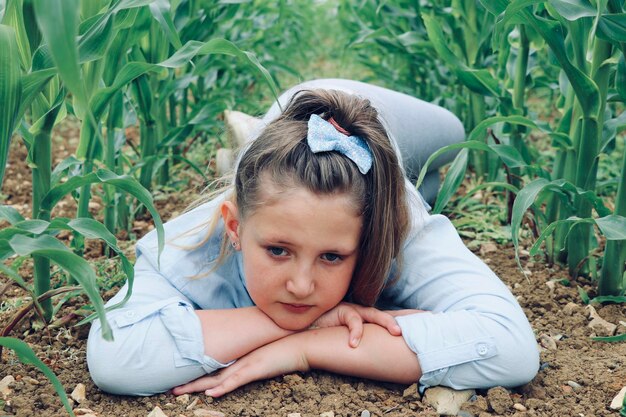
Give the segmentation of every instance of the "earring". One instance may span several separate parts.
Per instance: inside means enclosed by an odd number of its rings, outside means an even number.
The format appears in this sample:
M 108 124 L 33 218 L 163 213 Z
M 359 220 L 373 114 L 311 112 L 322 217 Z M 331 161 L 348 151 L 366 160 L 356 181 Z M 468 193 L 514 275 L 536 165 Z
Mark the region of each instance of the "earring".
M 232 247 L 234 250 L 238 250 L 240 249 L 240 245 L 239 241 L 232 241 L 231 243 Z

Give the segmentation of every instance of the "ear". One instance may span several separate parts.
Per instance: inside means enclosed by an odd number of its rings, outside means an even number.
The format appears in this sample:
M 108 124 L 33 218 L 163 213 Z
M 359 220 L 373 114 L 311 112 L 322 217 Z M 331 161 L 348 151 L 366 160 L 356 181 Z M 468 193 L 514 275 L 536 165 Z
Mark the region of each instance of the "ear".
M 237 207 L 233 202 L 229 201 L 225 201 L 221 203 L 220 208 L 221 213 L 224 223 L 225 227 L 225 231 L 228 235 L 232 241 L 239 241 L 239 215 Z

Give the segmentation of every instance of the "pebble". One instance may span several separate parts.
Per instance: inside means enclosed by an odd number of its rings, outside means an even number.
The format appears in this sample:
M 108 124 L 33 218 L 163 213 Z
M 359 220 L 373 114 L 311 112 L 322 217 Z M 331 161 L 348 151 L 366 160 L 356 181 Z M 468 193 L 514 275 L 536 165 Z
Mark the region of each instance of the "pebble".
M 32 385 L 38 385 L 41 383 L 36 379 L 28 376 L 24 376 L 22 379 L 23 381 L 28 383 Z
M 335 417 L 335 415 L 333 411 L 327 411 L 329 412 L 324 412 L 320 414 L 320 417 Z
M 76 385 L 76 386 L 70 395 L 71 398 L 75 401 L 80 404 L 86 400 L 86 387 L 84 384 L 80 383 Z
M 371 417 L 371 413 L 367 410 L 363 410 L 361 413 L 360 417 Z
M 609 322 L 600 317 L 593 306 L 589 305 L 586 307 L 589 311 L 589 317 L 591 320 L 587 326 L 593 329 L 597 336 L 610 336 L 614 335 L 617 328 L 615 324 Z
M 301 417 L 301 414 L 299 413 L 291 413 L 286 416 L 288 417 Z
M 539 340 L 540 343 L 543 348 L 550 350 L 557 350 L 557 346 L 556 342 L 553 338 L 548 335 L 544 333 L 540 335 Z
M 565 383 L 569 386 L 575 391 L 578 391 L 583 388 L 582 387 L 581 385 L 574 381 L 569 380 Z
M 407 388 L 403 391 L 403 399 L 407 401 L 418 401 L 420 398 L 418 391 L 418 387 L 416 382 Z
M 189 404 L 190 399 L 190 395 L 188 394 L 182 394 L 184 395 L 177 396 L 175 399 L 176 402 L 182 405 L 186 405 Z
M 455 415 L 458 417 L 475 417 L 474 414 L 468 411 L 462 410 L 461 410 Z
M 12 375 L 8 375 L 1 380 L 0 381 L 0 394 L 4 400 L 5 399 L 6 399 L 11 395 L 12 391 L 10 384 L 15 383 L 15 379 Z
M 563 308 L 563 313 L 566 315 L 571 316 L 575 314 L 578 311 L 579 307 L 576 303 L 572 302 L 568 302 Z
M 468 400 L 471 396 L 475 394 L 475 390 L 465 390 L 459 391 L 444 387 L 434 387 L 426 390 L 423 398 L 423 402 L 435 408 L 436 412 L 441 415 L 456 415 L 459 411 L 461 405 Z
M 480 255 L 483 256 L 486 254 L 491 253 L 497 252 L 498 250 L 497 246 L 493 243 L 492 242 L 488 242 L 481 245 L 479 251 Z
M 162 410 L 160 407 L 156 406 L 148 415 L 147 417 L 168 417 Z
M 495 387 L 488 390 L 487 397 L 489 404 L 494 411 L 498 414 L 505 414 L 514 404 L 509 392 L 506 388 L 502 387 Z
M 196 417 L 225 417 L 225 414 L 221 412 L 215 410 L 197 409 L 198 410 L 194 410 L 193 415 Z
M 96 415 L 94 411 L 88 408 L 76 408 L 72 410 L 76 416 L 89 417 L 95 417 Z
M 519 403 L 515 403 L 513 406 L 513 407 L 515 410 L 523 412 L 527 411 L 527 408 L 523 405 Z
M 613 399 L 610 404 L 610 408 L 614 410 L 620 410 L 622 407 L 624 400 L 625 395 L 626 397 L 626 387 L 625 385 Z
M 189 411 L 193 409 L 197 404 L 199 402 L 199 398 L 196 397 L 186 408 L 187 411 Z

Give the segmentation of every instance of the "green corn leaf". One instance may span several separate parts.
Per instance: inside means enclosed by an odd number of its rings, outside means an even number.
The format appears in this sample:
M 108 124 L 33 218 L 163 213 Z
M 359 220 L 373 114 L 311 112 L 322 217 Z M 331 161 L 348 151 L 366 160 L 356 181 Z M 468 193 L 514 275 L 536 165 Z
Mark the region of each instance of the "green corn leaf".
M 18 46 L 17 45 L 15 31 L 11 27 L 4 25 L 0 25 L 0 134 L 0 185 L 2 184 L 6 167 L 11 138 L 17 122 L 22 92 L 20 61 Z
M 159 256 L 163 249 L 164 243 L 164 233 L 162 221 L 154 205 L 152 197 L 148 191 L 143 187 L 139 183 L 135 178 L 125 175 L 119 176 L 110 171 L 103 169 L 98 170 L 83 176 L 74 176 L 64 183 L 52 187 L 41 203 L 42 210 L 46 210 L 51 211 L 58 201 L 70 192 L 75 190 L 85 185 L 96 183 L 108 184 L 121 189 L 125 191 L 134 197 L 148 209 L 152 216 L 157 231 L 158 241 L 158 250 Z
M 23 364 L 32 365 L 39 369 L 50 381 L 61 400 L 65 409 L 71 417 L 75 417 L 74 413 L 67 397 L 64 387 L 52 371 L 41 361 L 27 344 L 19 339 L 8 337 L 0 337 L 0 345 L 13 350 Z
M 594 117 L 598 114 L 600 106 L 600 93 L 598 88 L 594 81 L 590 79 L 587 75 L 573 64 L 570 60 L 567 53 L 562 27 L 557 23 L 535 15 L 525 10 L 521 11 L 527 20 L 527 24 L 531 25 L 546 41 L 561 66 L 574 90 L 585 116 L 590 117 Z
M 598 296 L 589 301 L 592 303 L 626 303 L 626 296 Z
M 580 297 L 584 304 L 588 305 L 590 303 L 590 299 L 587 293 L 582 287 L 578 286 L 577 289 L 578 292 Z
M 7 1 L 5 15 L 0 19 L 0 23 L 12 27 L 16 32 L 16 39 L 19 52 L 21 68 L 26 71 L 31 65 L 31 53 L 29 40 L 25 28 L 24 14 L 23 11 L 24 9 L 23 0 Z
M 622 216 L 612 214 L 610 215 L 595 219 L 595 222 L 600 230 L 603 234 L 608 240 L 626 240 L 626 218 Z
M 73 156 L 69 156 L 59 163 L 55 167 L 51 175 L 51 186 L 54 186 L 58 184 L 64 172 L 72 168 L 81 166 L 82 162 Z
M 48 235 L 44 235 L 33 238 L 17 235 L 9 240 L 9 244 L 14 251 L 19 255 L 24 256 L 31 256 L 35 255 L 47 258 L 58 265 L 72 276 L 81 286 L 91 301 L 100 319 L 102 326 L 102 335 L 105 340 L 113 340 L 111 329 L 106 319 L 103 300 L 100 296 L 95 273 L 89 264 L 86 260 L 70 251 L 68 248 L 56 239 Z
M 498 16 L 502 14 L 506 9 L 509 4 L 509 0 L 479 0 L 480 4 L 488 11 L 493 15 Z
M 598 19 L 597 32 L 597 36 L 602 39 L 615 43 L 622 43 L 626 42 L 626 13 L 621 13 L 619 14 L 607 14 L 603 15 Z
M 451 198 L 457 190 L 464 178 L 468 162 L 468 156 L 469 150 L 466 148 L 460 151 L 455 158 L 450 167 L 439 191 L 437 197 L 433 211 L 434 214 L 441 213 Z
M 469 141 L 483 139 L 485 129 L 497 123 L 505 123 L 513 125 L 520 125 L 536 129 L 539 129 L 539 126 L 533 121 L 525 117 L 517 115 L 511 116 L 496 116 L 488 118 L 479 123 L 469 134 L 467 140 Z
M 511 229 L 512 239 L 515 249 L 516 260 L 520 269 L 522 269 L 519 257 L 519 232 L 523 217 L 527 210 L 534 202 L 538 194 L 543 190 L 545 186 L 549 184 L 548 180 L 540 178 L 529 183 L 518 192 L 513 204 L 511 222 Z
M 56 69 L 43 69 L 45 70 L 34 71 L 22 77 L 22 96 L 17 116 L 17 120 L 21 120 L 25 113 L 30 107 L 33 102 L 46 86 L 49 81 L 56 75 Z
M 499 97 L 502 95 L 498 82 L 488 70 L 478 70 L 470 68 L 461 61 L 450 49 L 444 36 L 442 27 L 433 15 L 422 14 L 422 18 L 424 22 L 430 40 L 438 55 L 442 59 L 448 64 L 462 83 L 470 90 L 478 94 Z
M 621 342 L 626 341 L 626 332 L 622 334 L 608 337 L 592 337 L 592 340 L 596 341 L 607 342 Z M 625 414 L 620 414 L 623 415 Z
M 549 0 L 549 4 L 564 18 L 570 21 L 574 21 L 586 17 L 595 17 L 598 13 L 597 8 L 587 0 Z
M 11 206 L 3 205 L 0 208 L 0 220 L 6 220 L 12 225 L 18 222 L 25 220 L 23 216 L 18 212 L 18 210 Z
M 517 0 L 511 2 L 506 8 L 503 15 L 502 20 L 498 23 L 502 27 L 513 24 L 524 24 L 526 23 L 522 14 L 521 11 L 533 5 L 541 3 L 545 3 L 545 0 Z
M 48 46 L 51 55 L 60 76 L 68 90 L 74 94 L 81 109 L 86 109 L 87 97 L 83 78 L 79 65 L 77 38 L 79 17 L 79 0 L 33 0 L 34 8 L 37 22 L 41 30 L 44 39 Z
M 626 57 L 622 54 L 619 59 L 616 72 L 615 81 L 615 86 L 617 90 L 622 101 L 626 103 Z
M 172 19 L 170 2 L 167 0 L 156 0 L 150 4 L 150 10 L 155 19 L 158 21 L 168 38 L 173 47 L 179 50 L 182 46 L 181 41 Z

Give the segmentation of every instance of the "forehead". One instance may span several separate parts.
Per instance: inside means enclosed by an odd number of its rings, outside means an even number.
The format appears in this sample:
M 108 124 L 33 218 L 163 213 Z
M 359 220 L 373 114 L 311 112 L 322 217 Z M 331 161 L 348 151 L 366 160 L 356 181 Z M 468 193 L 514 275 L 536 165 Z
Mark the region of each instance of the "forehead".
M 284 242 L 298 246 L 305 246 L 327 250 L 331 248 L 338 250 L 353 251 L 359 246 L 362 223 L 362 217 L 356 211 L 349 195 L 345 193 L 340 193 L 321 195 L 315 194 L 302 187 L 297 187 L 275 193 L 254 209 L 242 222 L 243 229 L 248 230 L 259 239 L 272 241 L 273 243 Z

